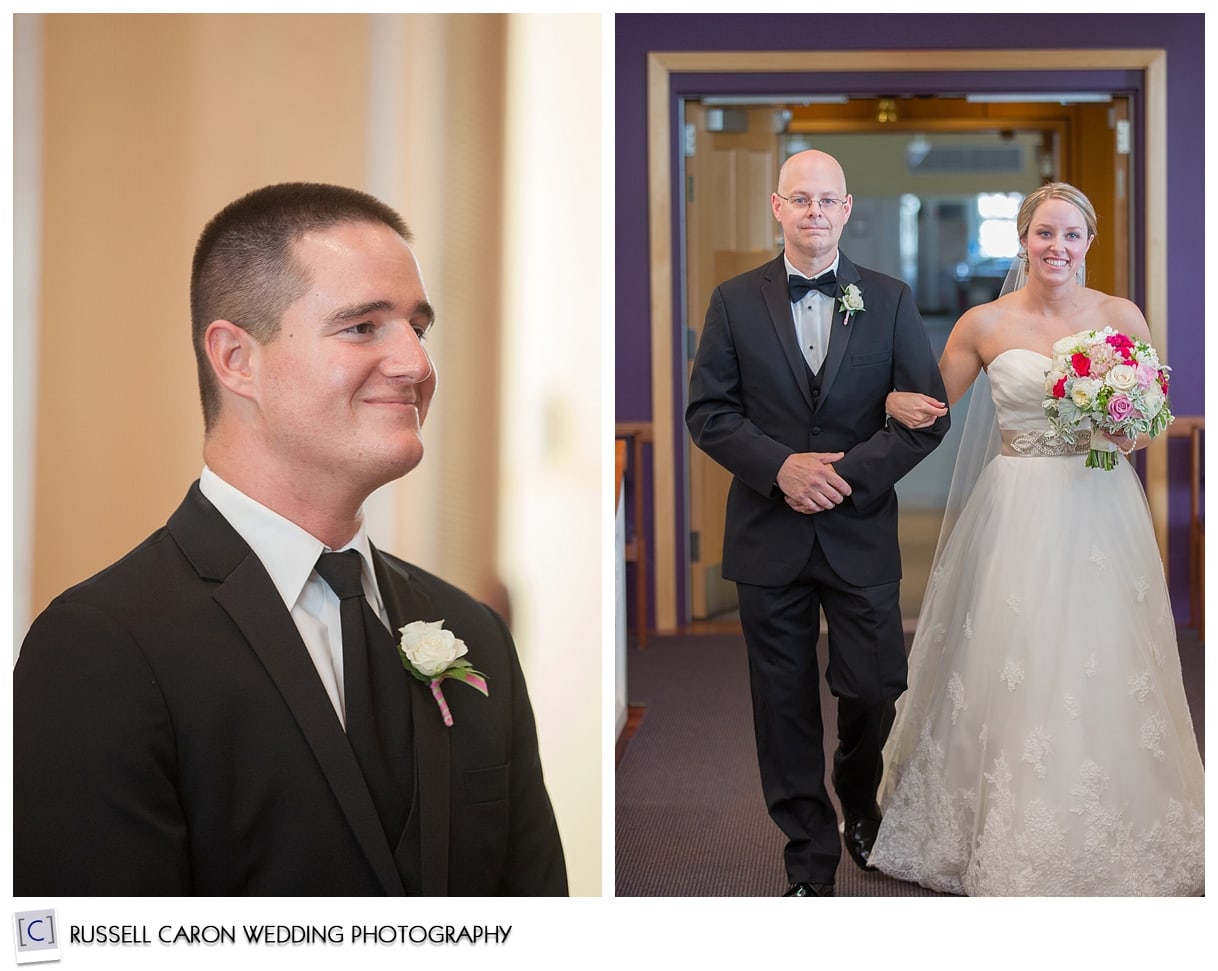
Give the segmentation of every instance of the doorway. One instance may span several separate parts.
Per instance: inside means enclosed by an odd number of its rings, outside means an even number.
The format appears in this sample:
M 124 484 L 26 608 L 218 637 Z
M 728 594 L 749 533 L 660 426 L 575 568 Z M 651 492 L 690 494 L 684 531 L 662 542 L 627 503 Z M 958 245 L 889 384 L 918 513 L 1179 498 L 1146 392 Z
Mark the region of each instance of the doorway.
M 767 204 L 783 160 L 798 151 L 817 147 L 841 161 L 855 205 L 840 246 L 856 262 L 904 280 L 912 288 L 936 357 L 942 350 L 954 322 L 966 308 L 995 298 L 1018 245 L 1013 216 L 1022 197 L 1045 181 L 1068 180 L 1086 187 L 1106 221 L 1087 262 L 1092 285 L 1128 297 L 1129 159 L 1115 132 L 1131 111 L 1127 96 L 1087 93 L 1054 103 L 972 101 L 961 98 L 841 98 L 831 104 L 804 105 L 759 100 L 703 98 L 684 101 L 683 220 L 687 354 L 691 358 L 701 330 L 700 313 L 717 283 L 775 257 L 782 249 L 781 235 Z M 729 473 L 686 439 L 689 621 L 700 624 L 734 617 L 735 585 L 722 579 L 720 559 Z M 968 397 L 956 408 L 954 430 L 935 452 L 897 484 L 903 565 L 902 608 L 908 624 L 916 620 L 936 542 Z M 1076 150 L 1085 138 L 1089 151 Z
M 1166 64 L 1163 50 L 1064 50 L 787 52 L 783 53 L 653 52 L 648 55 L 649 187 L 651 277 L 649 314 L 652 328 L 652 406 L 656 460 L 653 473 L 655 610 L 657 632 L 678 631 L 689 619 L 687 464 L 679 395 L 685 382 L 688 310 L 680 263 L 679 210 L 683 191 L 674 159 L 682 153 L 682 102 L 709 93 L 762 89 L 764 77 L 780 76 L 779 89 L 819 92 L 893 89 L 913 78 L 923 89 L 928 78 L 948 94 L 972 90 L 1003 92 L 1040 89 L 1113 91 L 1132 95 L 1137 108 L 1136 126 L 1129 139 L 1133 168 L 1123 190 L 1133 202 L 1131 234 L 1136 246 L 1129 261 L 1128 291 L 1146 312 L 1156 345 L 1166 345 Z M 1145 461 L 1147 493 L 1162 552 L 1166 546 L 1166 455 L 1152 447 Z M 1076 158 L 1091 136 L 1078 131 L 1072 135 Z M 1059 177 L 1082 183 L 1082 177 L 1064 170 Z

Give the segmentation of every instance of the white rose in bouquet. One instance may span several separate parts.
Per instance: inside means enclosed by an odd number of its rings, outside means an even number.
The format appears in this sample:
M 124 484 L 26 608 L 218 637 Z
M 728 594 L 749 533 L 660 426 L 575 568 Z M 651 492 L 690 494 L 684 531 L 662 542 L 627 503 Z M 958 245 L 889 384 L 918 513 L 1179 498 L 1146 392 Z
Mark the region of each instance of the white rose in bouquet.
M 1065 356 L 1069 356 L 1078 343 L 1080 335 L 1075 334 L 1061 338 L 1055 342 L 1051 350 L 1054 357 L 1057 358 Z
M 1166 399 L 1159 384 L 1155 382 L 1145 388 L 1142 394 L 1142 400 L 1145 407 L 1146 417 L 1153 418 L 1161 411 L 1165 403 Z
M 1107 384 L 1119 392 L 1129 392 L 1138 385 L 1138 373 L 1136 368 L 1127 364 L 1117 364 L 1110 369 L 1105 379 Z
M 1079 409 L 1087 409 L 1091 404 L 1102 387 L 1101 383 L 1086 377 L 1080 377 L 1074 383 L 1070 393 L 1071 400 Z

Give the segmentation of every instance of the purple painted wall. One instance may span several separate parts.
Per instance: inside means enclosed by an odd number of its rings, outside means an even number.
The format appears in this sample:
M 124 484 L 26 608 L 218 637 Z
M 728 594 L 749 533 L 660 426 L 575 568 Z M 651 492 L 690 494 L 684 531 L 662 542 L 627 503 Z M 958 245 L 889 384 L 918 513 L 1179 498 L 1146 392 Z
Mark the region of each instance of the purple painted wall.
M 616 355 L 615 406 L 617 421 L 651 420 L 649 246 L 647 214 L 646 54 L 650 51 L 711 50 L 785 50 L 801 47 L 838 51 L 856 49 L 922 49 L 1153 48 L 1167 51 L 1168 120 L 1167 171 L 1169 357 L 1173 370 L 1172 403 L 1176 414 L 1203 414 L 1204 348 L 1204 16 L 1200 14 L 1004 14 L 982 15 L 934 14 L 739 15 L 618 14 L 616 18 Z M 1170 573 L 1177 618 L 1187 620 L 1188 480 L 1183 443 L 1173 444 L 1169 463 Z

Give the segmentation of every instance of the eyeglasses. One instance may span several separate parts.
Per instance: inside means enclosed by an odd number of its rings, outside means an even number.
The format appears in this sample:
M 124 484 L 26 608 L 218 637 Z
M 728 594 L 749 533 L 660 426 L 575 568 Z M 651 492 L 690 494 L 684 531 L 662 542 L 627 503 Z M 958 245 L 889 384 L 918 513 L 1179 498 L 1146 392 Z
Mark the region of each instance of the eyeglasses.
M 834 198 L 813 198 L 800 194 L 787 197 L 775 193 L 778 197 L 787 201 L 790 206 L 797 210 L 806 211 L 815 203 L 821 212 L 830 216 L 834 215 L 844 210 L 845 200 Z

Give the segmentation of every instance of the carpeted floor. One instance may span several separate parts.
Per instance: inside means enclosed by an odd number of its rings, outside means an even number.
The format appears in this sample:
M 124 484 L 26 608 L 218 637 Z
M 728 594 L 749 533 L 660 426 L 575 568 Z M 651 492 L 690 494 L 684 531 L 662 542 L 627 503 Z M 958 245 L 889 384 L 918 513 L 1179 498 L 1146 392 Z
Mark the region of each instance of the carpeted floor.
M 653 638 L 645 650 L 631 649 L 628 659 L 628 703 L 635 707 L 632 733 L 622 749 L 616 775 L 616 895 L 621 896 L 779 896 L 787 887 L 781 856 L 785 838 L 768 817 L 762 800 L 753 734 L 744 643 L 738 632 Z M 857 868 L 843 851 L 836 887 L 838 896 L 940 896 L 920 887 Z M 1198 738 L 1204 756 L 1204 646 L 1191 630 L 1180 630 L 1180 649 L 1186 688 Z M 835 701 L 822 689 L 825 725 L 835 724 Z M 823 636 L 819 647 L 823 672 L 825 647 Z M 828 750 L 833 744 L 831 730 L 825 742 Z

